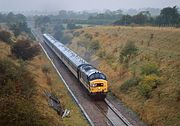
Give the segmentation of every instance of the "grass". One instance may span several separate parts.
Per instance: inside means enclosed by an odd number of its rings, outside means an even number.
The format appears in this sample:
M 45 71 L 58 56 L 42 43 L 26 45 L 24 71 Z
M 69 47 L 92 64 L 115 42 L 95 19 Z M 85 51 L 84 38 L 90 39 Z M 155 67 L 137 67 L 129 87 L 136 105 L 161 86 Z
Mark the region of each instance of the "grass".
M 57 126 L 61 125 L 70 126 L 88 125 L 88 124 L 85 118 L 82 114 L 80 110 L 75 103 L 70 95 L 67 90 L 57 73 L 54 69 L 49 61 L 46 57 L 44 53 L 41 53 L 41 54 L 37 56 L 32 60 L 27 62 L 27 68 L 34 76 L 37 83 L 36 88 L 36 92 L 34 96 L 33 97 L 34 104 L 32 110 L 35 109 L 37 110 L 38 114 L 37 113 L 32 113 L 36 116 L 37 115 L 37 117 L 34 117 L 39 125 L 46 125 Z M 62 119 L 53 109 L 48 106 L 47 98 L 44 94 L 45 89 L 46 90 L 55 93 L 58 97 L 64 109 L 65 108 L 71 110 L 70 115 L 70 117 Z M 5 44 L 4 42 L 0 42 L 0 59 L 8 58 L 12 60 L 15 64 L 19 64 L 18 60 L 14 58 L 9 56 L 11 54 L 9 45 Z M 44 72 L 43 74 L 42 68 L 44 65 L 48 65 L 50 70 L 49 74 L 48 75 L 50 79 L 51 83 L 49 85 L 47 82 L 47 77 Z M 26 109 L 27 108 L 21 109 L 21 107 L 19 106 L 14 106 L 20 109 L 19 111 Z M 32 107 L 30 106 L 32 105 L 27 106 L 27 104 L 25 99 L 24 105 L 28 107 Z M 19 102 L 18 105 L 23 105 L 23 103 Z M 37 114 L 42 115 L 39 118 Z M 19 123 L 23 123 L 22 119 Z M 10 111 L 13 108 L 9 108 Z M 27 111 L 31 113 L 31 110 Z M 14 101 L 18 101 L 18 99 Z
M 174 28 L 145 27 L 137 27 L 115 26 L 100 26 L 96 27 L 79 29 L 74 31 L 81 33 L 79 36 L 74 36 L 72 43 L 68 46 L 73 50 L 82 56 L 87 51 L 83 48 L 78 46 L 78 44 L 81 40 L 85 34 L 90 34 L 93 36 L 92 41 L 95 40 L 99 41 L 100 45 L 100 49 L 91 57 L 91 62 L 93 62 L 95 58 L 99 65 L 95 66 L 102 71 L 107 75 L 111 91 L 120 99 L 138 114 L 143 121 L 150 125 L 159 126 L 167 126 L 171 125 L 173 126 L 180 125 L 180 92 L 180 76 L 180 29 Z M 159 84 L 153 88 L 150 92 L 151 96 L 148 98 L 143 97 L 139 92 L 139 84 L 131 87 L 127 92 L 122 92 L 120 89 L 121 85 L 125 83 L 129 78 L 136 77 L 143 78 L 142 71 L 142 67 L 147 63 L 156 64 L 158 71 L 158 76 L 161 80 L 161 84 Z M 121 63 L 118 61 L 120 52 L 128 41 L 133 41 L 138 49 L 138 54 L 130 58 L 130 61 L 126 64 Z M 151 67 L 150 69 L 150 75 L 151 73 Z
M 52 66 L 51 64 L 46 57 L 45 54 L 41 54 L 41 55 L 35 58 L 32 63 L 33 65 L 30 65 L 29 68 L 32 72 L 35 68 L 37 70 L 33 73 L 37 76 L 36 77 L 38 83 L 39 81 L 38 92 L 39 95 L 37 100 L 37 105 L 39 104 L 41 109 L 39 109 L 43 114 L 48 116 L 53 117 L 55 122 L 62 121 L 64 125 L 70 126 L 71 125 L 76 126 L 83 125 L 87 125 L 87 122 L 85 118 L 80 111 L 76 104 L 73 100 L 66 88 L 62 81 L 61 82 L 60 78 L 55 70 Z M 56 94 L 60 101 L 64 109 L 65 108 L 71 110 L 71 113 L 69 118 L 67 118 L 61 119 L 59 115 L 51 108 L 47 109 L 48 105 L 48 104 L 45 97 L 43 93 L 44 90 L 47 90 Z M 51 79 L 51 83 L 49 86 L 47 83 L 45 74 L 42 71 L 42 67 L 44 64 L 48 64 L 50 71 L 49 75 Z M 38 64 L 36 65 L 34 66 L 34 64 Z M 43 100 L 43 104 L 42 102 Z M 43 78 L 45 79 L 42 79 Z
M 0 58 L 2 59 L 7 57 L 10 53 L 10 47 L 6 44 L 4 42 L 0 41 Z

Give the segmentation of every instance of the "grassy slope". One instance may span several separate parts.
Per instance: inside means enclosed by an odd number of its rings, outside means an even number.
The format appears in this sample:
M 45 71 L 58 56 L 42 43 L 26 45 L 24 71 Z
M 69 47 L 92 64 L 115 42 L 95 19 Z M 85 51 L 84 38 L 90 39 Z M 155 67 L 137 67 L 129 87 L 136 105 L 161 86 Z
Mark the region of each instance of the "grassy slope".
M 67 90 L 63 83 L 60 79 L 56 72 L 46 57 L 45 54 L 41 53 L 39 56 L 35 57 L 32 61 L 28 62 L 28 68 L 34 75 L 38 85 L 37 86 L 37 91 L 35 96 L 34 97 L 35 101 L 36 101 L 35 105 L 38 110 L 42 116 L 44 118 L 41 120 L 48 120 L 48 124 L 52 126 L 66 125 L 68 126 L 73 125 L 77 126 L 82 125 L 87 125 L 87 123 L 85 119 L 82 115 L 79 109 L 75 103 L 70 96 L 70 95 Z M 61 118 L 53 109 L 49 107 L 44 94 L 44 90 L 50 91 L 55 93 L 58 97 L 60 100 L 63 107 L 68 109 L 71 110 L 71 113 L 69 118 L 67 118 L 61 119 Z M 0 41 L 0 58 L 8 58 L 8 56 L 10 53 L 10 49 L 9 45 L 5 44 L 5 43 Z M 42 71 L 42 67 L 45 63 L 46 64 L 50 66 L 50 68 L 51 72 L 50 72 L 49 76 L 51 79 L 51 83 L 49 86 L 47 83 L 46 77 L 44 73 Z M 16 62 L 18 61 L 14 59 L 15 63 Z
M 78 42 L 83 38 L 86 33 L 93 35 L 93 40 L 97 40 L 100 42 L 101 48 L 96 54 L 91 57 L 91 61 L 98 59 L 100 65 L 97 67 L 101 70 L 108 76 L 112 92 L 120 99 L 124 102 L 138 114 L 139 114 L 142 119 L 149 124 L 154 125 L 180 125 L 180 75 L 180 29 L 163 28 L 151 27 L 133 27 L 103 26 L 99 26 L 101 27 L 86 28 L 74 31 L 80 33 L 80 36 L 73 38 L 72 43 L 68 46 L 71 48 L 82 56 L 85 52 L 84 48 L 78 46 Z M 151 92 L 151 98 L 147 99 L 147 100 L 138 93 L 137 87 L 130 88 L 126 93 L 121 92 L 119 88 L 123 82 L 132 76 L 132 72 L 135 67 L 136 73 L 139 77 L 140 70 L 140 66 L 147 61 L 154 62 L 152 63 L 158 64 L 161 74 L 162 84 L 155 89 Z M 136 45 L 139 49 L 140 54 L 130 61 L 129 69 L 124 70 L 121 65 L 117 60 L 121 49 L 127 41 L 134 41 Z M 101 52 L 105 52 L 105 58 L 99 58 L 99 53 L 103 53 Z M 152 33 L 154 37 L 150 40 L 151 35 Z M 148 46 L 149 39 L 150 41 L 150 46 Z

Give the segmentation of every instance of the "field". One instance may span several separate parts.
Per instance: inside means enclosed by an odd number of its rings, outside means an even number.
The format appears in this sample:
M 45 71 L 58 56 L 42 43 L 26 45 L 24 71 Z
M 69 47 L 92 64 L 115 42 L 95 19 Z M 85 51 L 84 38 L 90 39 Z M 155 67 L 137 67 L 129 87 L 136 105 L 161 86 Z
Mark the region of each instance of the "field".
M 35 123 L 39 125 L 59 126 L 60 125 L 71 126 L 71 125 L 75 126 L 84 125 L 88 125 L 86 120 L 83 116 L 76 104 L 73 100 L 60 78 L 43 52 L 41 52 L 41 54 L 37 56 L 32 60 L 31 61 L 27 61 L 27 67 L 28 71 L 30 71 L 35 79 L 36 83 L 35 88 L 36 86 L 36 91 L 34 96 L 33 97 L 32 101 L 34 101 L 35 102 L 29 104 L 34 104 L 33 108 L 38 111 L 36 112 L 33 118 L 36 122 Z M 70 112 L 70 117 L 64 118 L 62 119 L 53 109 L 49 107 L 47 100 L 47 98 L 44 93 L 45 90 L 54 93 L 59 99 L 63 108 L 68 109 L 72 112 Z M 6 59 L 12 60 L 15 64 L 19 65 L 19 60 L 18 60 L 14 57 L 11 56 L 10 47 L 9 45 L 4 43 L 5 42 L 0 41 L 0 58 L 1 60 Z M 29 107 L 23 105 L 23 108 L 19 108 L 19 112 L 16 116 L 20 113 L 24 112 L 24 114 L 25 118 L 26 118 L 27 114 L 31 114 L 29 116 L 30 118 L 32 113 L 28 113 L 32 110 L 25 110 Z M 32 122 L 25 122 L 29 119 L 23 119 L 18 122 L 15 119 L 22 118 L 24 117 L 16 117 L 14 119 L 16 122 L 14 125 L 23 125 L 23 123 L 28 124 L 32 124 Z M 44 66 L 48 66 L 48 73 L 41 72 Z M 0 115 L 5 114 L 9 114 L 10 118 L 12 113 L 1 113 Z M 0 126 L 2 122 L 6 120 L 1 118 L 0 121 Z M 14 103 L 17 105 L 21 106 L 21 103 Z M 9 106 L 8 110 L 14 109 L 16 108 L 10 108 Z M 11 120 L 7 120 L 13 123 L 13 119 Z M 1 96 L 0 98 L 2 101 L 3 97 L 4 96 Z M 3 105 L 3 103 L 0 104 Z M 39 117 L 40 114 L 40 119 Z
M 68 44 L 69 47 L 94 65 L 106 74 L 108 78 L 110 89 L 113 95 L 117 96 L 121 100 L 136 113 L 138 114 L 143 121 L 150 125 L 159 126 L 170 126 L 168 125 L 176 126 L 180 125 L 180 64 L 180 29 L 176 28 L 148 27 L 137 27 L 115 26 L 98 26 L 96 27 L 92 27 L 80 29 L 72 31 L 66 31 L 74 36 L 71 43 Z M 94 45 L 98 48 L 92 48 L 92 43 L 97 43 Z M 126 51 L 127 55 L 124 55 Z M 130 51 L 128 50 L 130 47 Z

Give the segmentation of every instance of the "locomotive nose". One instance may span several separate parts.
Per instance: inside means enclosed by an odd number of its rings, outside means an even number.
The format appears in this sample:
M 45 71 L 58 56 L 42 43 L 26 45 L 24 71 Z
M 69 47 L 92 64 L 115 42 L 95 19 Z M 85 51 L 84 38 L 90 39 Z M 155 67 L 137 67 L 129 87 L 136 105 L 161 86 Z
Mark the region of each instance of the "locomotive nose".
M 107 81 L 105 80 L 98 79 L 90 82 L 90 86 L 91 92 L 96 93 L 103 93 L 107 92 Z

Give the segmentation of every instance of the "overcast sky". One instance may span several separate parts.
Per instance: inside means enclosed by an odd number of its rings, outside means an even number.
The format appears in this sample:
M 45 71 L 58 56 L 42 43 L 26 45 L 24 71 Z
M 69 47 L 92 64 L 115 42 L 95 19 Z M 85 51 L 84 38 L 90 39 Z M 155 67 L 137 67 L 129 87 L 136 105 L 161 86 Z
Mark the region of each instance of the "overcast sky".
M 164 7 L 177 5 L 180 6 L 180 0 L 0 0 L 0 11 L 10 11 L 37 10 L 45 10 L 49 11 L 62 10 L 77 10 L 75 11 L 84 10 L 97 10 L 110 9 L 112 10 L 123 9 L 136 8 L 134 9 L 141 8 L 145 8 L 149 7 L 158 8 L 162 8 Z

